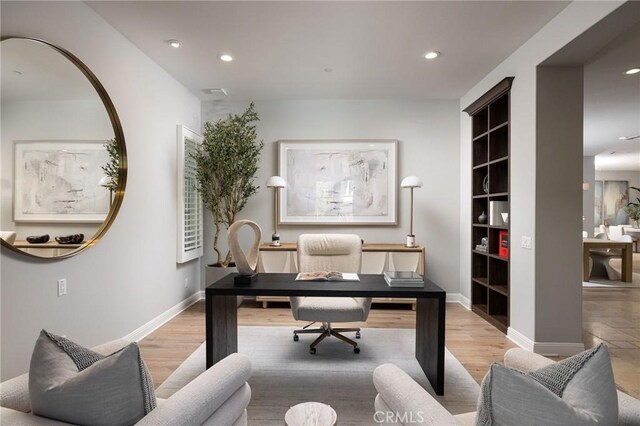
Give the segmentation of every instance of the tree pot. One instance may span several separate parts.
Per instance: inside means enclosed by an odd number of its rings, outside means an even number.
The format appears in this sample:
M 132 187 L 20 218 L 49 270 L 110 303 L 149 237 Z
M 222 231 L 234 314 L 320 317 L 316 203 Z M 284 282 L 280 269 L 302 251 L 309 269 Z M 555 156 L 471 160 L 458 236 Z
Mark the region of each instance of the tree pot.
M 224 267 L 212 265 L 207 265 L 205 268 L 205 279 L 204 288 L 221 279 L 227 275 L 233 273 L 238 273 L 237 269 L 233 263 L 228 267 Z M 238 306 L 243 302 L 243 296 L 238 296 Z

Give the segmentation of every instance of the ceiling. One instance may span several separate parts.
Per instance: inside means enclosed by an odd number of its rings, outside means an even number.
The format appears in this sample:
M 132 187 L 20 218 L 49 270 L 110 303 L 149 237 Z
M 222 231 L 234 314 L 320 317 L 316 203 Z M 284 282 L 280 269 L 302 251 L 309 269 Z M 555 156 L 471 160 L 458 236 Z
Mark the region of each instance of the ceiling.
M 640 170 L 640 138 L 628 141 L 620 140 L 621 136 L 640 136 L 640 74 L 625 75 L 624 71 L 633 67 L 640 67 L 640 23 L 615 39 L 585 64 L 584 73 L 584 155 L 596 155 L 596 170 Z
M 211 100 L 213 96 L 202 93 L 203 88 L 225 88 L 231 100 L 315 99 L 324 98 L 374 99 L 379 98 L 422 99 L 458 98 L 533 35 L 570 2 L 529 1 L 381 2 L 226 2 L 130 1 L 124 2 L 94 1 L 86 3 L 119 31 L 202 100 Z M 429 50 L 441 51 L 442 55 L 431 62 L 422 57 Z M 226 64 L 218 59 L 223 52 L 233 54 L 234 61 Z M 184 45 L 174 50 L 165 41 L 178 38 Z
M 90 82 L 78 68 L 62 55 L 47 45 L 30 40 L 16 39 L 2 40 L 0 54 L 2 60 L 0 64 L 1 89 L 0 93 L 2 102 L 13 101 L 33 101 L 84 100 L 101 101 Z

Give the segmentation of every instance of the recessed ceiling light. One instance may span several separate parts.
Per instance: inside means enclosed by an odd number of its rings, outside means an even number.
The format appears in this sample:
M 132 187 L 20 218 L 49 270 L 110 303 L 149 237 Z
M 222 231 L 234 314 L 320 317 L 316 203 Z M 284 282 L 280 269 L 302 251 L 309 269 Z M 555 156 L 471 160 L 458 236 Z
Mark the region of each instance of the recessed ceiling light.
M 164 41 L 172 47 L 177 49 L 178 48 L 182 46 L 182 44 L 179 40 L 173 39 L 169 39 Z
M 219 56 L 220 60 L 224 61 L 225 62 L 229 62 L 233 61 L 233 57 L 231 55 L 227 54 L 223 54 Z
M 427 59 L 434 59 L 440 56 L 440 52 L 436 51 L 432 51 L 428 52 L 423 56 Z
M 640 67 L 635 67 L 630 69 L 629 69 L 624 72 L 624 74 L 628 75 L 632 75 L 635 74 L 640 73 Z

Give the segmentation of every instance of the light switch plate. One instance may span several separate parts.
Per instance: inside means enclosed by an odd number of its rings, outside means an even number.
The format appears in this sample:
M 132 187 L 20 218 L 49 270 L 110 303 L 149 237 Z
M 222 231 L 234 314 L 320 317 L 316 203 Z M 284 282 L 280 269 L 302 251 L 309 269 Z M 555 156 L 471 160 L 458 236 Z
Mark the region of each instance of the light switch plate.
M 521 239 L 521 247 L 527 249 L 532 249 L 532 237 L 528 236 L 522 236 Z
M 62 278 L 64 279 L 60 279 L 57 281 L 58 291 L 58 298 L 67 294 L 67 282 L 66 278 Z

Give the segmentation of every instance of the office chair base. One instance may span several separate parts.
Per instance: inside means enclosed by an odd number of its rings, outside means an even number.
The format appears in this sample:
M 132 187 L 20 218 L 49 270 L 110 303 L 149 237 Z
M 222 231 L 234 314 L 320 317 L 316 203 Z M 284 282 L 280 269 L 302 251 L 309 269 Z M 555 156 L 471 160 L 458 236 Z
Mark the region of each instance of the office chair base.
M 335 328 L 331 327 L 331 323 L 323 323 L 323 327 L 316 329 L 308 329 L 294 330 L 293 341 L 299 341 L 299 337 L 298 334 L 320 334 L 310 346 L 310 354 L 316 354 L 316 348 L 326 337 L 333 336 L 354 347 L 354 353 L 359 354 L 360 350 L 357 346 L 356 342 L 341 334 L 347 332 L 356 332 L 356 339 L 360 339 L 360 328 Z

